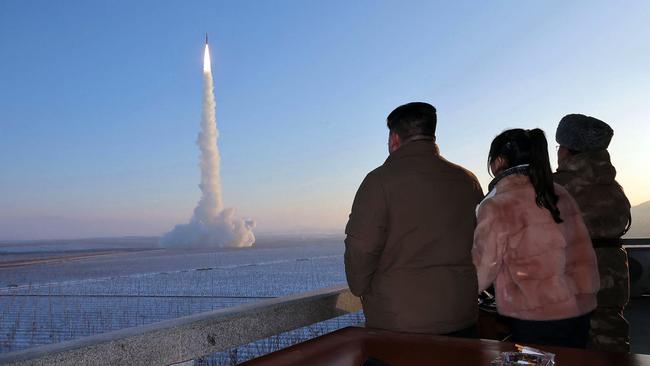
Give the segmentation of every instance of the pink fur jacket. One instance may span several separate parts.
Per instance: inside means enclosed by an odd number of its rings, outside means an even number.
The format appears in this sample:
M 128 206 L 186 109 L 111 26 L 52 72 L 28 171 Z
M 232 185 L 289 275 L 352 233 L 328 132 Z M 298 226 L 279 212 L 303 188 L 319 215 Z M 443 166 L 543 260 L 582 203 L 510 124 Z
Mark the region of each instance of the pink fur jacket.
M 516 174 L 503 178 L 477 209 L 478 222 L 475 232 L 472 253 L 474 265 L 476 265 L 480 292 L 494 283 L 498 312 L 503 315 L 526 320 L 559 320 L 583 315 L 593 310 L 597 306 L 596 294 L 599 288 L 599 278 L 595 254 L 578 206 L 566 190 L 557 184 L 555 186 L 562 223 L 556 223 L 547 209 L 538 207 L 535 201 L 535 191 L 527 175 Z

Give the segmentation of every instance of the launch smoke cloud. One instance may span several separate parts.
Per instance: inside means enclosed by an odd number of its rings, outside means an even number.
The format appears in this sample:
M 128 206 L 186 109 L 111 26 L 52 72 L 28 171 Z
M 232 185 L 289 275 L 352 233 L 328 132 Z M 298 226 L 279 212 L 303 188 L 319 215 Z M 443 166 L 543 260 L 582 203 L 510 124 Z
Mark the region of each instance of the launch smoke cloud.
M 251 220 L 247 220 L 235 217 L 235 208 L 224 208 L 222 197 L 222 190 L 220 172 L 220 163 L 221 159 L 217 144 L 219 134 L 216 123 L 216 107 L 209 49 L 206 35 L 206 43 L 204 53 L 204 60 L 203 77 L 204 81 L 203 94 L 203 108 L 200 133 L 197 141 L 200 151 L 201 182 L 199 186 L 202 194 L 189 223 L 177 225 L 160 239 L 160 244 L 164 246 L 209 247 L 245 247 L 250 246 L 256 241 L 252 230 L 256 224 Z

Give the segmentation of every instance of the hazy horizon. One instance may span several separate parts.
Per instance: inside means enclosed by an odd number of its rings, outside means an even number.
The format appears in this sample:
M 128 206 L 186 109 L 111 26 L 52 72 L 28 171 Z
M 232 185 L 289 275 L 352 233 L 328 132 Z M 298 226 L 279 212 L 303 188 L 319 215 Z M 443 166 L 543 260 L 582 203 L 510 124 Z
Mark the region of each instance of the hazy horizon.
M 485 190 L 490 179 L 485 162 L 491 139 L 507 127 L 542 128 L 548 136 L 552 168 L 556 168 L 554 132 L 560 118 L 570 112 L 591 115 L 608 122 L 616 131 L 609 150 L 620 181 L 634 207 L 650 200 L 650 171 L 643 169 L 650 152 L 647 102 L 650 98 L 649 2 L 636 1 L 619 4 L 595 1 L 522 3 L 517 1 L 475 2 L 322 1 L 230 2 L 193 1 L 180 4 L 118 1 L 107 3 L 76 1 L 0 1 L 0 240 L 20 240 L 161 235 L 176 224 L 188 221 L 200 196 L 197 139 L 201 121 L 202 53 L 205 32 L 209 33 L 212 52 L 224 204 L 258 223 L 255 232 L 343 232 L 354 194 L 365 175 L 387 158 L 385 116 L 397 106 L 410 101 L 427 101 L 438 108 L 437 142 L 444 157 L 475 172 Z
M 115 226 L 113 232 L 108 231 L 103 234 L 97 235 L 90 234 L 77 236 L 68 236 L 64 234 L 56 234 L 58 226 L 52 227 L 43 234 L 39 234 L 32 237 L 0 237 L 0 243 L 58 240 L 62 241 L 67 240 L 73 241 L 77 240 L 100 239 L 142 237 L 160 238 L 164 233 L 166 226 L 162 225 L 158 234 L 154 233 L 141 233 L 141 229 L 136 227 L 136 222 L 129 225 L 134 228 L 132 232 L 123 233 L 126 224 L 122 223 Z M 321 228 L 313 227 L 297 227 L 292 229 L 256 230 L 256 236 L 263 238 L 277 236 L 313 236 L 315 237 L 323 235 L 344 237 L 344 227 Z M 648 201 L 633 207 L 633 209 L 645 208 L 644 212 L 638 212 L 643 216 L 639 217 L 633 216 L 633 227 L 631 233 L 639 232 L 642 235 L 633 237 L 650 237 L 650 215 L 648 215 L 650 207 L 650 201 Z M 0 232 L 6 232 L 7 222 L 0 221 Z M 31 220 L 34 218 L 25 218 L 25 221 Z

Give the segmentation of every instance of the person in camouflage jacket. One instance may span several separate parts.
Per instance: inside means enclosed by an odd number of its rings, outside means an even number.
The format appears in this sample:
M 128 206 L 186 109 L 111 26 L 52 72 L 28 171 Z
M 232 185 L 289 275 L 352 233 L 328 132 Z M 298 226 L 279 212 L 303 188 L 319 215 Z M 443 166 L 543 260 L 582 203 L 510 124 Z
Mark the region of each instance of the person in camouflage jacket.
M 630 341 L 629 334 L 629 325 L 623 315 L 623 311 L 629 299 L 629 273 L 627 255 L 620 238 L 627 230 L 631 222 L 630 204 L 622 188 L 615 179 L 617 171 L 611 163 L 607 148 L 614 132 L 609 125 L 595 118 L 577 114 L 570 114 L 561 119 L 556 134 L 556 140 L 560 145 L 558 151 L 558 168 L 553 179 L 568 190 L 577 202 L 581 210 L 596 252 L 601 286 L 598 296 L 598 306 L 591 318 L 590 342 L 592 347 L 600 350 L 622 352 L 629 352 Z

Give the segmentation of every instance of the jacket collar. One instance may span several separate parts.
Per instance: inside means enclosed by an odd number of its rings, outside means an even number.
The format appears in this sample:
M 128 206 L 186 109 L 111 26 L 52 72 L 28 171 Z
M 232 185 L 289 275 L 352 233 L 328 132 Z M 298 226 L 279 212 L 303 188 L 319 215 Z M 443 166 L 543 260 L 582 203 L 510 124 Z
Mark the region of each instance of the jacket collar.
M 500 173 L 490 182 L 488 188 L 491 192 L 499 182 L 506 177 L 517 174 L 524 175 L 528 176 L 529 172 L 530 164 L 522 164 L 505 170 Z
M 521 165 L 506 170 L 499 174 L 492 181 L 489 186 L 489 191 L 482 201 L 477 205 L 475 213 L 478 218 L 478 213 L 481 206 L 487 201 L 499 193 L 506 192 L 518 189 L 523 186 L 530 185 L 530 180 L 528 174 L 529 165 Z
M 504 177 L 496 184 L 494 188 L 496 193 L 500 193 L 514 190 L 522 188 L 524 186 L 532 186 L 529 176 L 526 174 L 519 174 L 515 173 Z
M 430 140 L 415 140 L 417 141 L 412 141 L 405 144 L 391 154 L 389 156 L 384 163 L 389 163 L 396 160 L 406 157 L 424 155 L 432 155 L 439 156 L 439 151 L 438 147 L 436 143 Z

